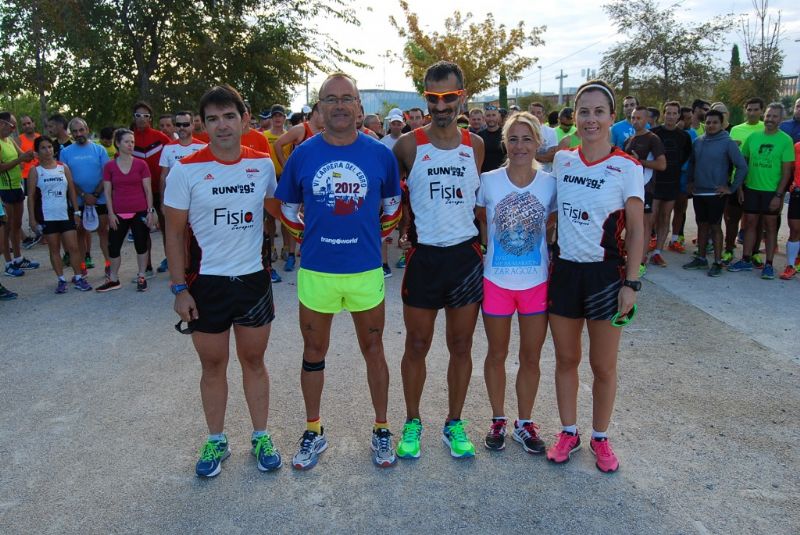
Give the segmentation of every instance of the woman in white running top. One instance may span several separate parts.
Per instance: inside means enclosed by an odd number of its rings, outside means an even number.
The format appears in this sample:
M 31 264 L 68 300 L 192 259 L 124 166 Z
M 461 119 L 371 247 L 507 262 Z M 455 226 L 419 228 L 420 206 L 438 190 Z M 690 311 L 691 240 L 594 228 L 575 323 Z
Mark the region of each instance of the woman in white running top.
M 526 112 L 512 115 L 503 126 L 502 139 L 508 155 L 505 166 L 481 175 L 481 183 L 477 198 L 478 218 L 486 220 L 488 232 L 487 251 L 484 262 L 482 314 L 488 341 L 488 350 L 484 366 L 485 381 L 493 413 L 492 421 L 484 443 L 489 450 L 504 450 L 507 420 L 504 409 L 506 378 L 505 362 L 508 354 L 512 317 L 517 312 L 520 332 L 519 365 L 516 381 L 518 417 L 513 426 L 513 438 L 529 453 L 545 453 L 545 442 L 539 437 L 538 428 L 531 418 L 540 378 L 539 360 L 547 329 L 547 283 L 549 271 L 547 240 L 547 219 L 555 207 L 556 184 L 553 175 L 540 170 L 535 158 L 542 140 L 540 123 L 533 115 Z
M 616 471 L 619 464 L 606 435 L 613 409 L 617 384 L 616 360 L 622 330 L 611 321 L 614 317 L 625 318 L 632 312 L 640 286 L 638 269 L 643 247 L 643 173 L 640 163 L 611 144 L 610 131 L 615 111 L 613 90 L 603 81 L 588 81 L 579 88 L 575 98 L 578 135 L 582 143 L 577 148 L 559 151 L 555 156 L 553 170 L 557 182 L 558 222 L 558 256 L 554 259 L 549 284 L 549 322 L 556 352 L 556 390 L 559 412 L 563 428 L 556 442 L 547 452 L 548 459 L 556 463 L 566 462 L 581 445 L 577 427 L 578 367 L 582 358 L 581 341 L 584 324 L 588 327 L 590 364 L 593 374 L 593 428 L 590 448 L 595 455 L 597 468 L 604 472 Z
M 62 241 L 69 256 L 74 274 L 72 281 L 77 290 L 87 291 L 92 289 L 83 276 L 79 261 L 83 258 L 77 236 L 77 227 L 81 220 L 81 211 L 72 209 L 78 206 L 76 192 L 68 166 L 54 159 L 54 142 L 47 136 L 40 136 L 34 140 L 34 149 L 40 164 L 31 168 L 28 179 L 29 192 L 28 203 L 29 222 L 32 230 L 38 232 L 37 226 L 41 225 L 41 231 L 48 245 L 51 264 L 58 278 L 55 294 L 64 294 L 67 290 L 67 283 L 63 273 L 62 259 L 60 254 Z

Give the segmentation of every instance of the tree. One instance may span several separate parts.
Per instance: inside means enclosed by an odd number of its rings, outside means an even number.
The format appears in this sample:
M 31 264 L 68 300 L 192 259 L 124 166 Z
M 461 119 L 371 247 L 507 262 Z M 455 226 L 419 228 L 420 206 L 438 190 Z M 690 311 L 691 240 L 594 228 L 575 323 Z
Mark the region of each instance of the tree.
M 468 95 L 475 95 L 497 84 L 503 69 L 508 81 L 518 80 L 522 73 L 536 63 L 537 58 L 522 52 L 525 46 L 537 47 L 545 44 L 540 36 L 546 30 L 545 26 L 534 27 L 529 33 L 522 21 L 515 27 L 507 30 L 504 24 L 497 25 L 491 12 L 479 23 L 471 22 L 473 16 L 470 12 L 463 15 L 458 11 L 444 21 L 444 32 L 426 33 L 420 26 L 418 16 L 410 10 L 406 1 L 401 0 L 400 5 L 404 13 L 405 24 L 400 25 L 394 17 L 390 17 L 390 21 L 400 36 L 406 39 L 403 55 L 407 68 L 406 72 L 412 79 L 418 91 L 422 94 L 425 69 L 437 61 L 447 60 L 458 64 L 464 72 L 465 86 Z
M 6 0 L 0 3 L 1 51 L 0 90 L 7 93 L 30 91 L 41 95 L 49 108 L 84 116 L 94 125 L 119 124 L 129 121 L 131 104 L 138 99 L 150 100 L 160 111 L 195 107 L 201 95 L 212 85 L 223 82 L 232 84 L 252 103 L 264 106 L 287 101 L 291 87 L 302 82 L 307 69 L 339 68 L 344 63 L 360 64 L 355 58 L 361 51 L 340 48 L 333 38 L 307 23 L 317 17 L 333 17 L 357 25 L 356 13 L 342 0 L 199 0 L 190 2 L 114 0 Z M 35 58 L 41 58 L 43 66 L 39 78 L 33 77 Z
M 751 84 L 753 93 L 767 100 L 774 100 L 779 94 L 781 71 L 783 64 L 784 56 L 780 48 L 780 43 L 782 31 L 781 24 L 781 12 L 779 11 L 774 19 L 769 12 L 769 0 L 752 0 L 754 10 L 755 20 L 751 26 L 749 18 L 741 21 L 741 33 L 744 40 L 744 48 L 747 61 L 746 72 Z
M 681 23 L 676 20 L 674 13 L 681 6 L 680 2 L 662 9 L 655 0 L 615 0 L 603 6 L 618 34 L 628 38 L 604 52 L 601 64 L 601 77 L 622 90 L 624 94 L 635 93 L 642 102 L 663 102 L 674 99 L 688 100 L 699 95 L 710 95 L 719 73 L 714 64 L 713 53 L 720 49 L 731 17 L 723 16 L 698 24 Z

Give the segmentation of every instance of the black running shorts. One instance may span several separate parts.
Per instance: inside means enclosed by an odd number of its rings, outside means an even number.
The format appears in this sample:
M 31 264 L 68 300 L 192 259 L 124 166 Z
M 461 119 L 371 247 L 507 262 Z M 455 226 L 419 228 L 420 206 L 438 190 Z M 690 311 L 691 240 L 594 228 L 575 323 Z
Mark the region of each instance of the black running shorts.
M 800 219 L 800 189 L 796 189 L 790 193 L 790 198 L 789 205 L 787 215 L 787 219 L 794 220 Z
M 556 258 L 552 265 L 548 291 L 548 312 L 573 319 L 610 320 L 618 308 L 618 294 L 624 279 L 624 265 L 617 262 L 608 261 L 584 263 L 578 263 Z
M 53 234 L 59 234 L 70 231 L 76 230 L 76 225 L 73 219 L 66 219 L 68 220 L 50 221 L 44 221 L 41 223 L 42 227 L 42 234 L 46 235 Z
M 483 297 L 483 257 L 478 241 L 473 239 L 446 248 L 419 244 L 406 252 L 406 264 L 401 293 L 404 304 L 409 306 L 428 309 L 455 308 L 481 302 Z
M 696 224 L 706 223 L 712 225 L 717 225 L 721 224 L 726 202 L 728 196 L 708 195 L 699 196 L 695 195 L 693 198 L 693 205 L 695 213 Z
M 189 327 L 195 331 L 207 333 L 219 333 L 227 331 L 233 324 L 248 327 L 261 327 L 271 322 L 275 318 L 270 276 L 267 270 L 263 270 L 251 274 L 233 277 L 210 275 L 200 275 L 191 283 L 189 290 L 196 303 L 199 318 L 189 323 Z
M 778 210 L 773 212 L 769 210 L 769 206 L 773 198 L 775 198 L 775 191 L 770 191 L 754 190 L 744 187 L 744 194 L 743 211 L 748 214 L 773 215 L 779 215 L 782 209 L 783 203 L 782 197 Z

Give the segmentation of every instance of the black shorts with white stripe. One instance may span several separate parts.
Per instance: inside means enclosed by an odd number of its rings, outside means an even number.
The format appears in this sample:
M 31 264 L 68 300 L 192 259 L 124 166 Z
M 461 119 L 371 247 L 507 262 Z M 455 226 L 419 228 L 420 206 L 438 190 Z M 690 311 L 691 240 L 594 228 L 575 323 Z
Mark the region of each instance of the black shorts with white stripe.
M 625 266 L 617 261 L 609 261 L 578 263 L 556 258 L 552 265 L 548 291 L 548 312 L 573 319 L 610 320 L 617 311 L 618 305 L 618 294 L 624 280 Z
M 483 298 L 483 257 L 478 240 L 472 239 L 452 246 L 439 247 L 420 244 L 406 251 L 406 264 L 401 293 L 404 304 L 409 306 L 428 309 L 455 308 L 481 302 Z
M 227 331 L 233 325 L 248 327 L 261 327 L 271 322 L 275 318 L 273 298 L 269 273 L 265 269 L 257 272 L 240 276 L 199 275 L 190 284 L 189 291 L 195 300 L 199 318 L 189 323 L 189 327 L 194 331 L 208 333 L 219 333 Z

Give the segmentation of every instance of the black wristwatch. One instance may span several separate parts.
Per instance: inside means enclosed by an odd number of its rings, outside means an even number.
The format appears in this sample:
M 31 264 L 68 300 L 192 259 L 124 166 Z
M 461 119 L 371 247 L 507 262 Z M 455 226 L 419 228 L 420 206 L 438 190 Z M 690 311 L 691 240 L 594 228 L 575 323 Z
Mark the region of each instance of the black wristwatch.
M 642 285 L 641 281 L 636 281 L 625 279 L 623 282 L 623 286 L 630 288 L 634 291 L 637 292 L 641 290 Z

